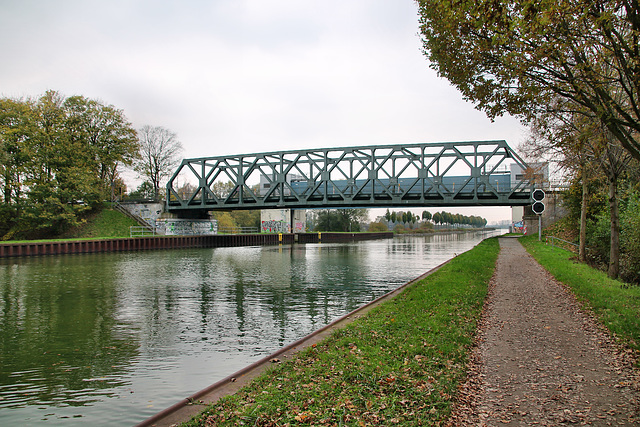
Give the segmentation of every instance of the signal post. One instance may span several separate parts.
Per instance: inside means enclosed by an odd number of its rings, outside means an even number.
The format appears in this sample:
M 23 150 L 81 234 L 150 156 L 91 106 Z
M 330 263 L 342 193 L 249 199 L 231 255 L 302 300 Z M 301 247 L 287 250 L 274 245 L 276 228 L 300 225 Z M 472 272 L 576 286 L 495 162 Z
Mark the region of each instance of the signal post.
M 532 193 L 532 198 L 535 200 L 531 207 L 533 213 L 537 215 L 538 219 L 538 231 L 539 241 L 541 241 L 542 220 L 542 213 L 544 212 L 545 206 L 543 201 L 545 197 L 545 192 L 541 189 L 535 189 Z

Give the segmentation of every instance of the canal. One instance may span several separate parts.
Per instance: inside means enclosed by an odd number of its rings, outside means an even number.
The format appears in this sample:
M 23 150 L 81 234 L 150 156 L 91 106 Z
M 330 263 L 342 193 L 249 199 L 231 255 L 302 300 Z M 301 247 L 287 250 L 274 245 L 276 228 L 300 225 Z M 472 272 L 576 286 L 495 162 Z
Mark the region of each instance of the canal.
M 401 236 L 390 239 L 340 244 L 319 244 L 179 250 L 58 256 L 0 260 L 0 425 L 132 425 L 344 315 L 477 244 L 482 239 L 503 232 L 471 233 L 430 236 Z

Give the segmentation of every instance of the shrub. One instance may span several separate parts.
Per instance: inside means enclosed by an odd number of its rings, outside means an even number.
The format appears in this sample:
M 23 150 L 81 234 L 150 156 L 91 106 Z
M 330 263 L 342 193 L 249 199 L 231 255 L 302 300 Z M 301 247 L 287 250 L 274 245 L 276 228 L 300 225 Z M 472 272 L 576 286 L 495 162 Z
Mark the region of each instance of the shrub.
M 0 238 L 6 235 L 14 225 L 16 221 L 16 210 L 12 206 L 4 204 L 0 204 Z
M 640 199 L 639 195 L 633 195 L 625 202 L 620 204 L 620 278 L 627 282 L 640 283 Z M 606 269 L 609 262 L 610 240 L 610 212 L 604 211 L 587 224 L 587 239 L 586 244 L 589 249 L 588 254 L 590 262 L 600 268 Z
M 388 231 L 388 229 L 387 225 L 386 225 L 381 222 L 372 222 L 369 226 L 369 232 L 384 232 Z

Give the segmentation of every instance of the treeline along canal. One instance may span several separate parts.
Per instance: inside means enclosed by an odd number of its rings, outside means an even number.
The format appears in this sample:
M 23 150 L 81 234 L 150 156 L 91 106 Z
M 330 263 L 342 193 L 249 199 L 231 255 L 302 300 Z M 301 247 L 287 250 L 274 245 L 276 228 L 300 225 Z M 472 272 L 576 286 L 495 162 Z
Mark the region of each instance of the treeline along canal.
M 467 250 L 495 232 L 423 236 L 402 236 L 389 239 L 351 243 L 176 250 L 0 259 L 0 425 L 76 425 L 92 423 L 100 425 L 133 425 L 184 398 L 414 278 L 459 253 Z

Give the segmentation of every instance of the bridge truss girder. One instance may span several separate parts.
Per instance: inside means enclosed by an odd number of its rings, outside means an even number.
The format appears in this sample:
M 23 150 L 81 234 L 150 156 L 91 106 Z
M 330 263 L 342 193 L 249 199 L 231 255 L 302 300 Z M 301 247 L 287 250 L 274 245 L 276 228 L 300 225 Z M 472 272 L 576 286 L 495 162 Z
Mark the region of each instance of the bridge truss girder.
M 531 204 L 532 183 L 526 180 L 512 182 L 509 168 L 511 163 L 516 163 L 526 170 L 527 166 L 504 141 L 477 141 L 467 142 L 428 143 L 300 150 L 190 159 L 184 159 L 167 184 L 167 209 L 174 212 L 241 209 L 302 208 L 484 206 L 510 206 Z

